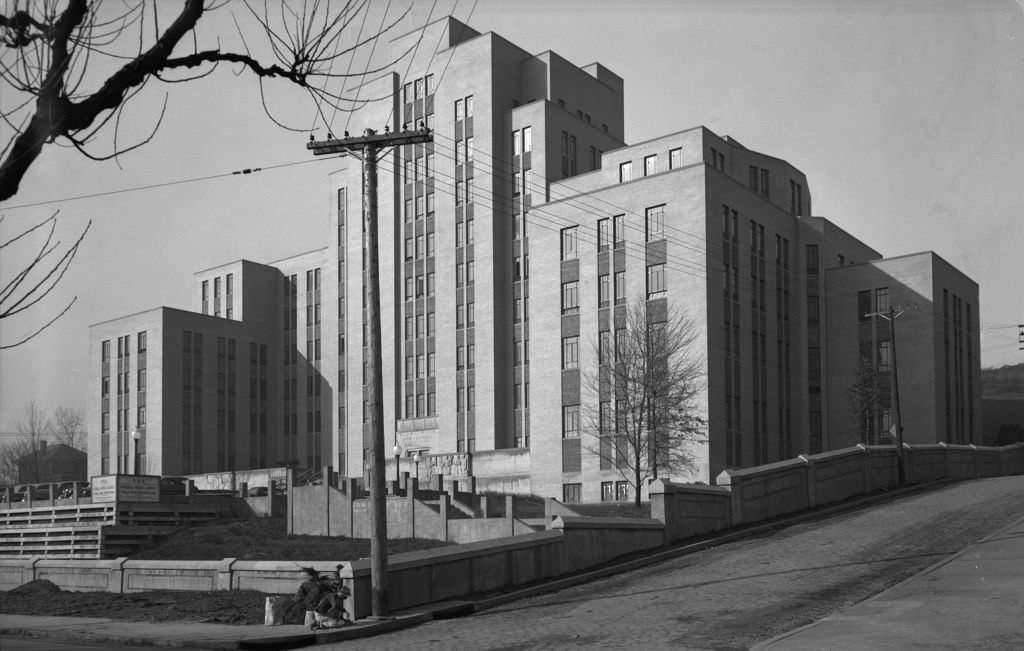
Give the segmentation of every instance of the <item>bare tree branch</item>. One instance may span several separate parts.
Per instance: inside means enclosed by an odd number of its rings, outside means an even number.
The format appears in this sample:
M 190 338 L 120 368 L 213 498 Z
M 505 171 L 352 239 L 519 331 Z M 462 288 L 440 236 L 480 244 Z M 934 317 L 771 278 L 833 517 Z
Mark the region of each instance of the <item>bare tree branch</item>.
M 704 355 L 697 347 L 699 329 L 683 311 L 668 312 L 663 301 L 648 302 L 643 295 L 627 308 L 624 327 L 600 332 L 594 347 L 597 369 L 583 373 L 583 383 L 592 398 L 584 409 L 584 424 L 591 441 L 590 450 L 599 456 L 602 468 L 615 471 L 632 486 L 635 503 L 639 506 L 643 489 L 649 480 L 692 472 L 694 465 L 692 445 L 704 441 L 706 429 L 698 401 L 706 383 Z

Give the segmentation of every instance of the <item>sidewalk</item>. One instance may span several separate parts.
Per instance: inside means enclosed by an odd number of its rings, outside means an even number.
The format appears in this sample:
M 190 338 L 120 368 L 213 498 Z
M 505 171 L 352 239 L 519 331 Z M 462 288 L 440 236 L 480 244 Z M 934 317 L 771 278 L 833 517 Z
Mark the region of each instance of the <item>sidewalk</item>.
M 1021 616 L 1024 603 L 1024 523 L 1024 519 L 877 595 L 812 624 L 756 645 L 751 651 L 788 651 L 813 650 L 848 651 L 874 649 L 1024 649 L 1024 620 Z

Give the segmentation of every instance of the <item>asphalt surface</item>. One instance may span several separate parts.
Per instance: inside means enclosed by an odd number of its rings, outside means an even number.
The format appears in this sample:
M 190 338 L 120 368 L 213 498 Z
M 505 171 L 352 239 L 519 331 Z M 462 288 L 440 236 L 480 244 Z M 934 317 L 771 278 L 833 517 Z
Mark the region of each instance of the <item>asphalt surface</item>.
M 328 649 L 512 649 L 746 649 L 761 641 L 814 622 L 872 596 L 1024 517 L 1024 476 L 959 482 L 820 520 L 804 522 L 791 527 L 550 594 L 519 601 L 462 619 L 438 621 L 380 636 L 321 647 Z M 855 649 L 932 648 L 904 646 L 897 635 L 884 644 L 857 644 L 857 631 L 851 633 Z M 970 639 L 984 635 L 983 625 L 972 628 L 960 622 L 960 630 Z M 965 612 L 975 607 L 976 595 L 972 593 L 960 607 Z M 806 648 L 825 649 L 831 646 L 819 639 Z M 1024 631 L 1018 612 L 1011 624 Z M 1016 603 L 1024 603 L 1024 582 Z M 787 641 L 770 648 L 787 650 Z M 1024 539 L 1017 538 L 1017 546 L 1024 549 Z M 952 600 L 957 600 L 954 582 Z
M 845 511 L 801 520 L 795 524 L 540 596 L 525 597 L 458 619 L 439 619 L 444 614 L 432 606 L 387 622 L 365 622 L 316 638 L 299 626 L 270 627 L 183 623 L 146 624 L 98 619 L 0 615 L 0 633 L 9 636 L 35 634 L 68 643 L 113 642 L 196 648 L 238 648 L 241 640 L 271 648 L 292 648 L 317 643 L 328 649 L 627 649 L 818 649 L 1024 649 L 1024 620 L 1019 616 L 1024 599 L 1024 475 L 946 484 Z

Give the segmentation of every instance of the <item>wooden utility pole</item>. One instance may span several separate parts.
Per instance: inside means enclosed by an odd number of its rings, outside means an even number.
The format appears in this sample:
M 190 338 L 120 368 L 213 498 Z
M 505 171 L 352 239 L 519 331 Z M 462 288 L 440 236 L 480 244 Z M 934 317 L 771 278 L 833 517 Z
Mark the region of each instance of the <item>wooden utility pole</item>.
M 908 310 L 917 310 L 917 305 L 907 307 L 890 305 L 888 311 L 878 311 L 866 314 L 866 317 L 880 317 L 890 322 L 890 346 L 891 380 L 890 384 L 892 416 L 892 422 L 891 429 L 894 434 L 896 443 L 898 479 L 900 485 L 905 485 L 905 461 L 903 447 L 903 433 L 898 386 L 896 347 L 896 319 Z
M 306 147 L 316 155 L 352 154 L 361 159 L 363 166 L 363 215 L 366 232 L 366 291 L 368 295 L 366 315 L 370 349 L 369 380 L 364 378 L 371 441 L 370 492 L 372 529 L 371 544 L 371 612 L 374 617 L 385 617 L 389 614 L 387 568 L 387 521 L 385 483 L 385 450 L 383 420 L 382 344 L 381 337 L 379 252 L 377 202 L 377 170 L 378 156 L 381 149 L 403 145 L 432 142 L 430 129 L 379 134 L 367 128 L 362 137 L 310 141 Z

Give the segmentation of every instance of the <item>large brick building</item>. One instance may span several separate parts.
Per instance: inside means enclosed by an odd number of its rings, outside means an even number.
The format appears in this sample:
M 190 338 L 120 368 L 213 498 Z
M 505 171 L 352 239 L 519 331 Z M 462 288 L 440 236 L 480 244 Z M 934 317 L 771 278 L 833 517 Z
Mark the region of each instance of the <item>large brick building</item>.
M 379 178 L 384 402 L 386 444 L 452 461 L 492 484 L 568 499 L 605 499 L 619 472 L 602 467 L 570 417 L 588 401 L 578 376 L 594 359 L 590 343 L 621 324 L 623 305 L 635 295 L 684 308 L 698 324 L 708 374 L 701 415 L 709 422 L 708 442 L 695 449 L 699 469 L 689 479 L 709 481 L 724 468 L 759 464 L 862 440 L 877 441 L 885 422 L 850 424 L 846 385 L 863 355 L 887 373 L 887 330 L 857 311 L 884 309 L 887 301 L 916 302 L 921 309 L 901 317 L 897 332 L 913 331 L 899 357 L 907 440 L 973 441 L 980 433 L 977 286 L 931 253 L 888 259 L 825 219 L 812 216 L 808 179 L 794 166 L 698 127 L 627 147 L 623 140 L 623 80 L 598 63 L 578 68 L 550 51 L 534 56 L 493 33 L 481 34 L 449 17 L 427 26 L 422 38 L 441 47 L 414 60 L 405 79 L 392 72 L 363 85 L 365 96 L 394 96 L 393 103 L 370 104 L 352 116 L 351 125 L 399 128 L 422 122 L 435 132 L 432 144 L 404 146 L 382 159 Z M 364 247 L 361 229 L 361 165 L 350 157 L 328 179 L 333 206 L 326 248 L 267 265 L 241 261 L 197 273 L 193 313 L 165 308 L 99 324 L 91 330 L 95 390 L 90 408 L 90 473 L 127 470 L 134 439 L 147 472 L 192 473 L 291 462 L 303 466 L 333 465 L 347 475 L 362 476 L 368 443 L 364 414 Z M 398 53 L 421 35 L 418 30 L 391 43 Z M 578 355 L 566 368 L 566 345 Z

